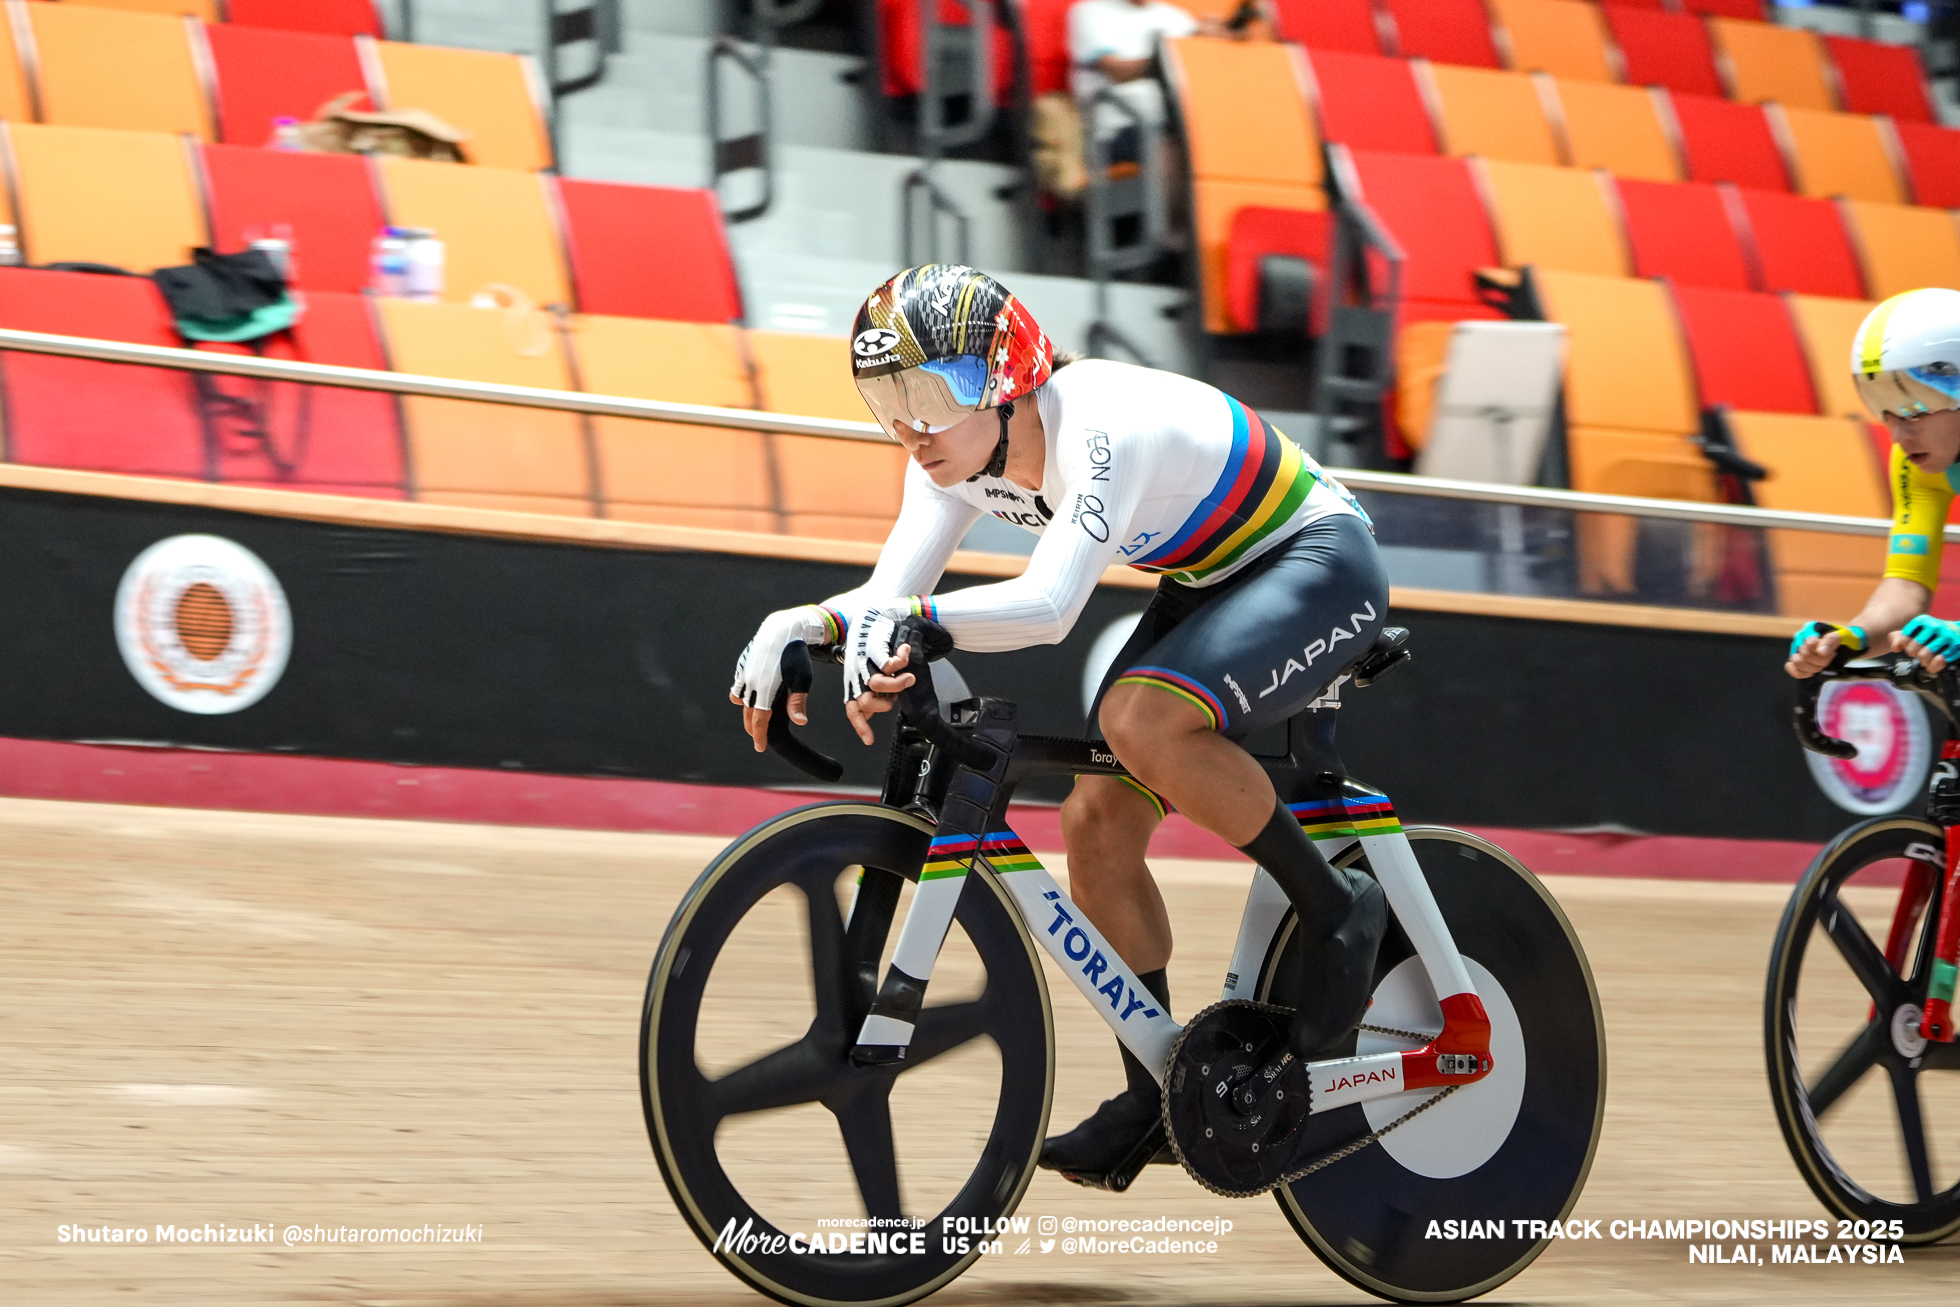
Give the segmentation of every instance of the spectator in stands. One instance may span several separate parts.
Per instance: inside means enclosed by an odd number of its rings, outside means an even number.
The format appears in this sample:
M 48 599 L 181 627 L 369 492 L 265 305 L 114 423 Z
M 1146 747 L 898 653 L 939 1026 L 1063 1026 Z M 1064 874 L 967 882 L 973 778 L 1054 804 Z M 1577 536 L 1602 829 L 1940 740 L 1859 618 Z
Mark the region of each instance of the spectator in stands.
M 1089 101 L 1108 86 L 1147 122 L 1160 127 L 1167 121 L 1163 89 L 1157 78 L 1156 53 L 1158 39 L 1202 35 L 1241 39 L 1258 12 L 1250 0 L 1227 22 L 1200 20 L 1166 0 L 1078 0 L 1069 9 L 1068 26 L 1072 87 L 1089 123 Z M 1093 129 L 1098 140 L 1114 140 L 1133 128 L 1121 112 L 1104 106 L 1094 114 Z M 1134 143 L 1112 151 L 1113 158 L 1137 159 Z

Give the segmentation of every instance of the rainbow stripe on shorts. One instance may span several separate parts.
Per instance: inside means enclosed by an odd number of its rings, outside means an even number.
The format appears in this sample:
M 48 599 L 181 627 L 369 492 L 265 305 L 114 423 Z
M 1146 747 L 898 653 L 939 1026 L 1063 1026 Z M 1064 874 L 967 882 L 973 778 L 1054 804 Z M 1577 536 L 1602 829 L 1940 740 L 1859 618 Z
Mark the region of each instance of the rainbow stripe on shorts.
M 1223 703 L 1202 684 L 1180 672 L 1167 668 L 1151 666 L 1134 666 L 1116 680 L 1115 685 L 1133 684 L 1150 686 L 1173 694 L 1196 706 L 1208 718 L 1210 730 L 1221 730 L 1228 724 L 1229 718 Z

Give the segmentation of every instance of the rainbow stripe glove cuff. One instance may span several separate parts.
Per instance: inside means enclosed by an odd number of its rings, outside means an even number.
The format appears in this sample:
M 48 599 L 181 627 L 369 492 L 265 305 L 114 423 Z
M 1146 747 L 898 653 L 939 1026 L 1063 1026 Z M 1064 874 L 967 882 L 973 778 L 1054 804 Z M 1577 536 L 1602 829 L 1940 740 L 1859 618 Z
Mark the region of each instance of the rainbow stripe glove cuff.
M 1927 615 L 1919 615 L 1906 624 L 1902 632 L 1908 639 L 1918 642 L 1926 651 L 1944 658 L 1951 664 L 1960 662 L 1960 625 Z
M 1863 629 L 1857 626 L 1840 626 L 1819 620 L 1805 623 L 1793 636 L 1788 656 L 1793 658 L 1801 654 L 1805 641 L 1834 633 L 1840 637 L 1841 646 L 1857 652 L 1864 652 L 1868 646 L 1868 639 Z

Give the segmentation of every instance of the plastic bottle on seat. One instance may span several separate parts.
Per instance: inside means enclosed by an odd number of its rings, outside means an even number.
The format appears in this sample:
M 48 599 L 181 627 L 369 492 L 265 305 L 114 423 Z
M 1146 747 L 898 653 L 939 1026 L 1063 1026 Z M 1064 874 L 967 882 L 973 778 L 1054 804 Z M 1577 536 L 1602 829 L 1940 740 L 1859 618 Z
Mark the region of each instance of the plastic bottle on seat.
M 406 295 L 409 269 L 408 252 L 409 245 L 404 229 L 387 226 L 375 238 L 371 247 L 371 291 L 378 296 L 399 297 Z
M 407 270 L 404 294 L 411 299 L 429 302 L 440 301 L 444 291 L 446 251 L 444 244 L 434 231 L 426 229 L 409 229 L 407 255 Z
M 281 116 L 273 119 L 273 131 L 267 142 L 267 147 L 275 150 L 298 151 L 304 148 L 301 140 L 299 119 L 288 116 Z
M 24 257 L 19 243 L 17 227 L 10 224 L 0 224 L 0 267 L 16 267 L 24 265 Z

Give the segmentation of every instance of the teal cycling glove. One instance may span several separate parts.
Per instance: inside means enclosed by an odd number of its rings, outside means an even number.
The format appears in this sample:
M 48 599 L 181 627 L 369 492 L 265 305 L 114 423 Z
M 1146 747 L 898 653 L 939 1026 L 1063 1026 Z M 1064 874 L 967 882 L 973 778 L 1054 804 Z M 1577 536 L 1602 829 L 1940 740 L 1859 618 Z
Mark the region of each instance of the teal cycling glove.
M 1864 652 L 1869 644 L 1864 630 L 1857 626 L 1840 626 L 1819 620 L 1806 623 L 1793 635 L 1789 655 L 1793 658 L 1801 654 L 1805 642 L 1809 639 L 1835 633 L 1839 635 L 1842 647 L 1858 652 Z
M 1921 614 L 1906 624 L 1901 633 L 1909 639 L 1918 642 L 1926 651 L 1945 658 L 1949 664 L 1960 664 L 1960 624 Z

